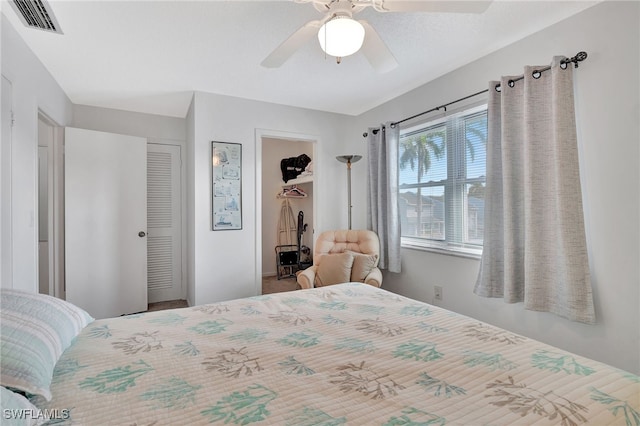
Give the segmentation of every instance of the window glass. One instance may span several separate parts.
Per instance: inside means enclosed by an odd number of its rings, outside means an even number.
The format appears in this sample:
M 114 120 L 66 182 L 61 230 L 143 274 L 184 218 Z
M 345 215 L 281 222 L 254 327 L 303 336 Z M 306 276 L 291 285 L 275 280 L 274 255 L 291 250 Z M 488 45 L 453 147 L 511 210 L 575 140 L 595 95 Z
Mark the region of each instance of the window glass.
M 487 114 L 485 105 L 401 131 L 399 147 L 399 207 L 403 244 L 418 245 L 443 249 L 476 251 L 482 247 L 484 227 L 484 198 L 486 178 L 486 160 Z

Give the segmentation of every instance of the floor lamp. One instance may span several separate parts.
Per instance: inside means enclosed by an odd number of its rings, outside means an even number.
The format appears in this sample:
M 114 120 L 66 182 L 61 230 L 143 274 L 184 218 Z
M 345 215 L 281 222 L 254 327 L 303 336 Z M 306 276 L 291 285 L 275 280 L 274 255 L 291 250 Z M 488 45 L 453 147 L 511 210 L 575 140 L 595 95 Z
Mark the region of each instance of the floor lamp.
M 346 163 L 347 167 L 348 193 L 348 229 L 351 230 L 352 226 L 352 216 L 351 193 L 351 164 L 357 162 L 363 157 L 359 155 L 342 155 L 335 158 L 342 163 Z

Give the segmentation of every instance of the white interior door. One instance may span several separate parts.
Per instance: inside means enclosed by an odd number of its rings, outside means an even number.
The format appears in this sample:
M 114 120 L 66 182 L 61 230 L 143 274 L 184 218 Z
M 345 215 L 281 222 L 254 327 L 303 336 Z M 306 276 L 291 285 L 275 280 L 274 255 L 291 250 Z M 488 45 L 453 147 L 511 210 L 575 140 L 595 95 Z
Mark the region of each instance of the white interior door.
M 148 255 L 148 297 L 149 303 L 172 300 L 185 299 L 182 285 L 181 256 L 182 235 L 181 230 L 181 156 L 180 146 L 159 144 L 148 144 L 147 151 L 147 219 L 148 239 L 147 243 Z
M 95 318 L 105 318 L 147 310 L 147 199 L 146 172 L 147 141 L 143 138 L 72 128 L 65 128 L 65 217 L 66 299 L 84 309 Z

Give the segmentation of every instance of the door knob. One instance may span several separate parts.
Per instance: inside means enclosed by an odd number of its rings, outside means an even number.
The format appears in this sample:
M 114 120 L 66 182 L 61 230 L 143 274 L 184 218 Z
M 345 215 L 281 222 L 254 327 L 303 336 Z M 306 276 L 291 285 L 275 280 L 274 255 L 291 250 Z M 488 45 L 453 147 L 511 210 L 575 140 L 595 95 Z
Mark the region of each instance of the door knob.
M 144 231 L 140 231 L 138 234 L 139 238 L 140 236 L 141 238 L 146 236 L 146 233 Z

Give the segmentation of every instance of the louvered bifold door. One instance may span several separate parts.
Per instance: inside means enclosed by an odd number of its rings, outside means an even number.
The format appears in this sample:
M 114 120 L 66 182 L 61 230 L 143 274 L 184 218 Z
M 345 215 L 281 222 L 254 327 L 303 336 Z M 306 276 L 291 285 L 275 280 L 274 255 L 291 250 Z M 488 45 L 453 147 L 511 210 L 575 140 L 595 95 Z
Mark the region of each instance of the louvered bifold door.
M 147 167 L 147 216 L 148 238 L 148 297 L 149 303 L 171 300 L 183 299 L 181 276 L 181 259 L 180 178 L 180 147 L 175 145 L 148 144 Z

